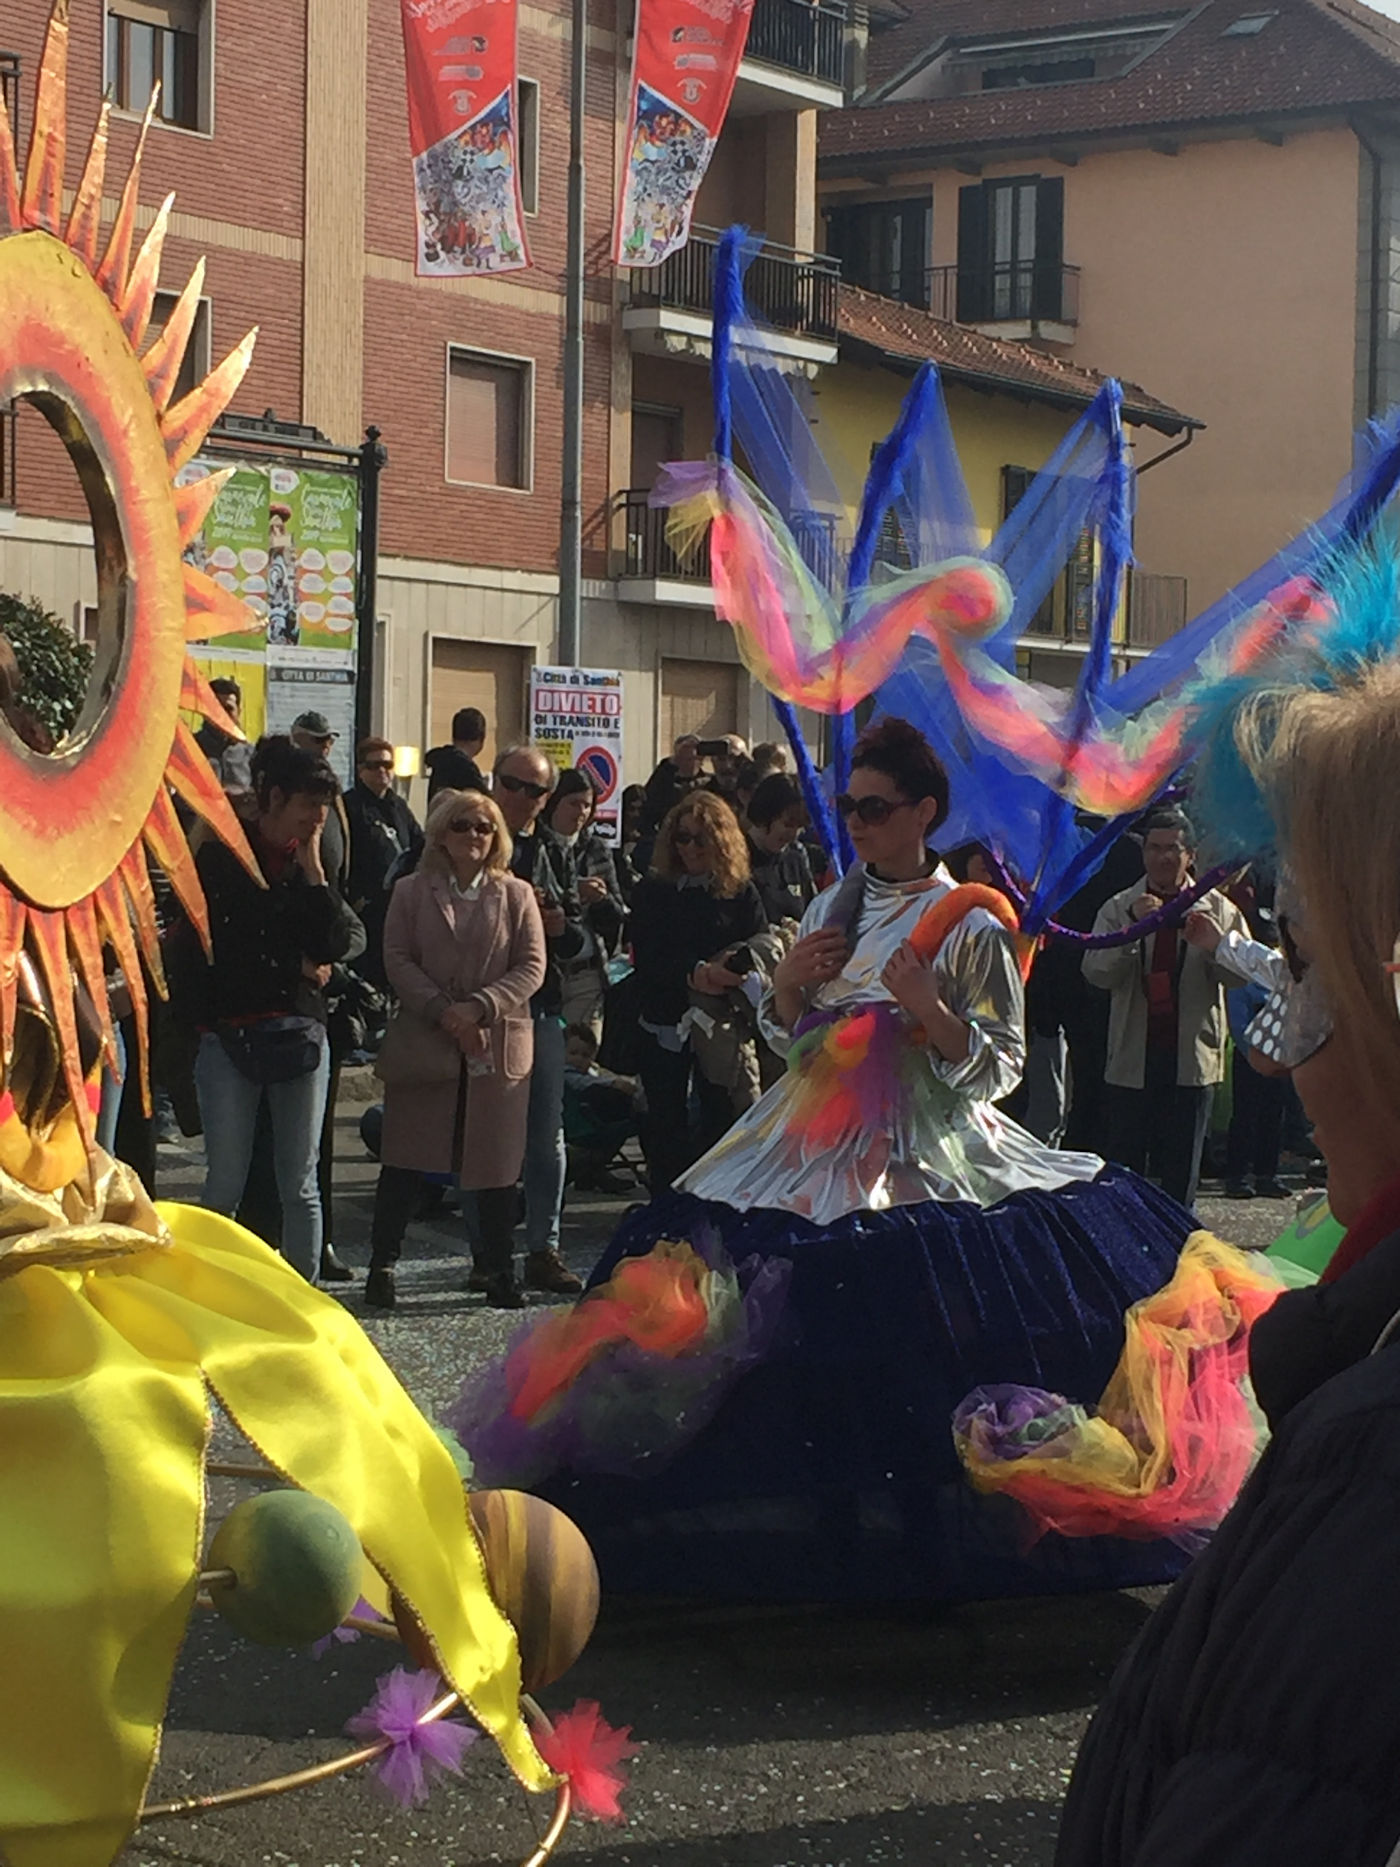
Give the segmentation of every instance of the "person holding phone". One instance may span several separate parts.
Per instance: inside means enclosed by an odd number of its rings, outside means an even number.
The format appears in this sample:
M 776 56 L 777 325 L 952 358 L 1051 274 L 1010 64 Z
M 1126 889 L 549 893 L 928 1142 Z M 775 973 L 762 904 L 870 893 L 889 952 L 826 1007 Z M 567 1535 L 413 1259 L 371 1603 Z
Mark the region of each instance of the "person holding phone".
M 317 1167 L 329 1076 L 325 991 L 334 964 L 363 952 L 365 936 L 361 923 L 328 882 L 320 844 L 328 810 L 340 789 L 326 760 L 279 735 L 261 740 L 252 759 L 251 778 L 258 809 L 248 837 L 263 879 L 259 885 L 225 843 L 211 839 L 202 844 L 195 859 L 208 909 L 213 958 L 206 960 L 193 928 L 183 919 L 172 932 L 170 954 L 177 1013 L 199 1033 L 194 1072 L 205 1141 L 206 1167 L 202 1204 L 230 1217 L 237 1213 L 249 1178 L 260 1108 L 267 1103 L 281 1221 L 281 1253 L 311 1282 L 317 1281 L 323 1242 L 323 1214 Z
M 663 1191 L 728 1128 L 734 1110 L 726 1089 L 706 1080 L 696 1067 L 690 1034 L 691 992 L 720 996 L 741 985 L 754 962 L 745 944 L 768 924 L 751 877 L 747 844 L 732 810 L 712 793 L 697 791 L 669 812 L 658 834 L 651 872 L 633 892 L 631 930 L 639 994 L 640 1044 L 639 1070 L 648 1105 L 642 1136 L 652 1190 Z M 692 1091 L 698 1108 L 698 1123 L 692 1124 L 690 1110 Z

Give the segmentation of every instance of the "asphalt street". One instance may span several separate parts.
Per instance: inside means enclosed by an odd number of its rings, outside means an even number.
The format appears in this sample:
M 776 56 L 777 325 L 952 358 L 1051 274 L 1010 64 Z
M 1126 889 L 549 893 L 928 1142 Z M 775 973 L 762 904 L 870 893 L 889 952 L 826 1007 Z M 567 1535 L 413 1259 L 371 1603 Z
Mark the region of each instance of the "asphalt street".
M 897 1612 L 713 1608 L 607 1599 L 593 1642 L 569 1675 L 544 1696 L 554 1710 L 594 1697 L 611 1723 L 630 1724 L 639 1744 L 623 1828 L 574 1823 L 558 1856 L 599 1867 L 1048 1867 L 1058 1805 L 1090 1709 L 1154 1600 L 1151 1592 Z M 485 1742 L 468 1754 L 463 1779 L 439 1786 L 426 1806 L 404 1813 L 363 1775 L 240 1808 L 150 1826 L 132 1844 L 127 1860 L 150 1867 L 466 1867 L 524 1859 L 547 1812 L 520 1792 Z M 163 1753 L 151 1795 L 171 1798 L 267 1777 L 333 1757 L 348 1747 L 342 1727 L 366 1703 L 397 1650 L 373 1640 L 334 1646 L 325 1658 L 250 1647 L 212 1618 L 197 1621 L 179 1666 Z M 464 1292 L 467 1262 L 459 1221 L 451 1211 L 411 1232 L 399 1310 L 365 1325 L 417 1400 L 435 1410 L 517 1324 Z M 357 1141 L 359 1083 L 348 1083 L 338 1124 L 336 1241 L 345 1259 L 363 1270 L 375 1168 Z M 1285 1226 L 1293 1208 L 1279 1201 L 1201 1200 L 1202 1221 L 1239 1244 L 1265 1244 Z M 566 1256 L 581 1271 L 591 1263 L 626 1201 L 588 1198 L 566 1212 Z M 201 1161 L 197 1144 L 161 1150 L 162 1197 L 195 1197 Z M 233 1499 L 229 1484 L 212 1487 L 215 1515 Z M 345 1300 L 359 1314 L 358 1282 Z

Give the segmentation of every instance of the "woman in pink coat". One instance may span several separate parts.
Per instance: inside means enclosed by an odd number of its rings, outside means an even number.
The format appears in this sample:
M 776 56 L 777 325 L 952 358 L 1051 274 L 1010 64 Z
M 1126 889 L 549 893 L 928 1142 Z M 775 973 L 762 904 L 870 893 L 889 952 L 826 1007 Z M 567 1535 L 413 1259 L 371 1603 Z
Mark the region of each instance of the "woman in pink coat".
M 419 869 L 394 888 L 383 933 L 385 970 L 401 1006 L 381 1054 L 380 1071 L 386 1083 L 381 1172 L 376 1192 L 366 1303 L 381 1310 L 395 1307 L 394 1271 L 405 1230 L 421 1195 L 422 1172 L 449 1172 L 477 1196 L 480 1232 L 475 1264 L 485 1274 L 487 1302 L 498 1307 L 519 1308 L 523 1300 L 512 1269 L 516 1190 L 524 1150 L 533 1046 L 529 1000 L 545 979 L 545 936 L 533 889 L 509 873 L 512 841 L 496 802 L 478 791 L 444 790 L 432 801 L 425 827 L 426 845 Z

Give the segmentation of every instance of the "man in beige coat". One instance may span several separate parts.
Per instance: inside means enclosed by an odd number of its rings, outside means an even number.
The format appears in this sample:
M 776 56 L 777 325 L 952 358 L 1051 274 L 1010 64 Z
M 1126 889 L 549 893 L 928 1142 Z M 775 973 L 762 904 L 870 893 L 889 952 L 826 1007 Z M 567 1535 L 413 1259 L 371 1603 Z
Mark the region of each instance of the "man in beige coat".
M 1150 1161 L 1166 1191 L 1189 1207 L 1194 1201 L 1214 1088 L 1223 1079 L 1227 1028 L 1224 991 L 1238 980 L 1208 953 L 1184 938 L 1184 910 L 1137 941 L 1086 952 L 1082 969 L 1087 982 L 1111 994 L 1105 1109 L 1110 1157 L 1139 1172 L 1146 1172 Z M 1177 809 L 1158 809 L 1142 820 L 1144 878 L 1110 899 L 1099 912 L 1093 933 L 1118 932 L 1169 905 L 1190 886 L 1195 840 L 1189 820 Z M 1225 896 L 1213 890 L 1202 897 L 1196 908 L 1223 932 L 1248 933 L 1242 915 Z

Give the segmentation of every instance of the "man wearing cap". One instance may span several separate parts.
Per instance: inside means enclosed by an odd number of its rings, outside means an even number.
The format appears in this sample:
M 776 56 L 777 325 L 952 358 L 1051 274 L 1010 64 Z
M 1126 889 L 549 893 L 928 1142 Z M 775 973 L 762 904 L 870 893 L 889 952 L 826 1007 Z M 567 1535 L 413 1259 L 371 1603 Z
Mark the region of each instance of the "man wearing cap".
M 349 871 L 350 829 L 343 795 L 338 793 L 327 815 L 321 842 L 322 861 L 329 882 L 343 899 L 349 900 Z M 293 723 L 289 735 L 294 744 L 315 754 L 329 763 L 331 750 L 338 737 L 324 714 L 314 709 L 300 714 Z

